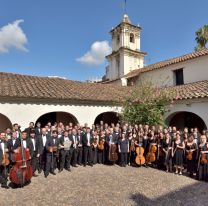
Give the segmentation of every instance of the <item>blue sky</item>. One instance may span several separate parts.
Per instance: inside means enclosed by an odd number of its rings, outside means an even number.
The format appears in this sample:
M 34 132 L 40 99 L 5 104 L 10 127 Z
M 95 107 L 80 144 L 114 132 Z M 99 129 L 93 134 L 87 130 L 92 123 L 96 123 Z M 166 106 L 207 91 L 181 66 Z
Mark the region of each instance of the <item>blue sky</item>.
M 62 76 L 70 79 L 83 81 L 93 77 L 101 77 L 105 72 L 105 67 L 107 63 L 101 60 L 91 65 L 81 63 L 76 60 L 86 54 L 90 49 L 92 44 L 96 42 L 100 43 L 97 48 L 108 50 L 108 43 L 103 41 L 110 41 L 109 31 L 121 21 L 123 14 L 122 4 L 123 0 L 0 0 L 0 71 L 11 72 L 44 76 Z M 207 11 L 208 5 L 208 0 L 144 0 L 127 0 L 127 12 L 133 24 L 138 24 L 142 27 L 141 46 L 141 50 L 147 52 L 146 64 L 150 64 L 155 62 L 187 53 L 192 52 L 195 46 L 195 31 L 205 24 L 208 24 L 208 15 Z

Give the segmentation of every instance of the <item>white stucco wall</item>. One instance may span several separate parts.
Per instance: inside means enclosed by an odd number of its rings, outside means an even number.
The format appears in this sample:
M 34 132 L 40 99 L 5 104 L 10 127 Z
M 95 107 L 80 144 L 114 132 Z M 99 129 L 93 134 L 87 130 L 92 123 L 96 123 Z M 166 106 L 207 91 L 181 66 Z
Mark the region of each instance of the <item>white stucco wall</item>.
M 0 103 L 0 113 L 8 117 L 12 124 L 17 123 L 21 125 L 23 129 L 24 128 L 28 127 L 29 122 L 36 122 L 39 117 L 47 113 L 54 112 L 67 112 L 71 114 L 77 118 L 78 122 L 82 125 L 87 122 L 90 125 L 94 123 L 96 117 L 100 114 L 104 112 L 110 112 L 108 111 L 116 112 L 120 112 L 121 108 L 120 107 L 112 106 L 104 106 L 76 105 L 62 105 L 40 104 L 30 104 L 4 103 Z
M 194 102 L 190 100 L 187 101 L 183 103 L 178 103 L 173 105 L 170 109 L 164 116 L 165 121 L 170 115 L 171 115 L 178 112 L 191 112 L 197 115 L 203 120 L 207 127 L 208 129 L 208 100 L 201 100 L 201 102 Z
M 184 74 L 184 84 L 200 81 L 208 79 L 208 56 L 204 56 L 198 58 L 179 63 L 165 67 L 164 68 L 151 71 L 143 73 L 141 73 L 137 81 L 138 84 L 138 81 L 151 81 L 154 85 L 159 87 L 164 86 L 174 86 L 175 84 L 175 79 L 174 72 L 172 71 L 183 68 Z

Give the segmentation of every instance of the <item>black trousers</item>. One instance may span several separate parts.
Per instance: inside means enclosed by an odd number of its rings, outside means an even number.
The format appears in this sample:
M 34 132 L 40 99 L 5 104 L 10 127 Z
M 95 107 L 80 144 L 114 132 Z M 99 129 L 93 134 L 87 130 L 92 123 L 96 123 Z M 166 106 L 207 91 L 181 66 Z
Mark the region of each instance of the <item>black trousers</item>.
M 7 185 L 8 177 L 8 168 L 2 165 L 0 165 L 0 182 L 2 186 L 6 186 Z
M 61 159 L 60 164 L 60 169 L 63 169 L 65 167 L 67 169 L 71 168 L 70 167 L 70 164 L 72 156 L 72 150 L 61 150 L 60 152 L 61 156 L 60 161 Z
M 37 154 L 35 151 L 31 159 L 31 165 L 33 170 L 33 174 L 37 169 L 38 167 L 37 163 L 38 165 L 38 161 Z
M 98 148 L 98 163 L 100 164 L 104 164 L 105 160 L 105 151 L 103 150 L 99 150 Z
M 120 165 L 122 166 L 126 166 L 128 162 L 127 159 L 128 153 L 120 153 Z
M 43 154 L 40 154 L 38 161 L 39 161 L 38 164 L 38 169 L 40 170 L 44 170 L 45 172 L 46 166 L 46 157 L 47 151 L 44 149 L 42 153 Z
M 97 164 L 97 159 L 98 157 L 97 152 L 98 154 L 97 148 L 93 148 L 92 151 L 92 162 L 93 164 Z
M 77 148 L 73 148 L 71 152 L 72 152 L 72 163 L 71 161 L 72 166 L 75 166 L 77 163 L 78 149 Z
M 85 146 L 84 149 L 84 165 L 87 165 L 87 163 L 91 165 L 92 165 L 92 147 L 90 146 Z
M 77 162 L 80 166 L 83 162 L 83 147 L 78 147 L 77 150 Z
M 56 155 L 55 155 L 51 153 L 47 153 L 46 156 L 46 163 L 45 174 L 46 174 L 48 175 L 50 171 L 53 172 L 54 172 L 54 171 L 57 167 L 57 160 Z

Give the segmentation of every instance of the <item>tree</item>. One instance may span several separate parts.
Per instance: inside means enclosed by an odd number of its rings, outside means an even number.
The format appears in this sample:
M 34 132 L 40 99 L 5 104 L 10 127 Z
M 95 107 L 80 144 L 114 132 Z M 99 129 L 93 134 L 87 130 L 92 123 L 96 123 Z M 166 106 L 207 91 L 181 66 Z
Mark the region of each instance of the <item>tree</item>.
M 133 124 L 138 124 L 159 125 L 165 125 L 163 117 L 164 113 L 168 110 L 168 105 L 171 105 L 173 102 L 174 91 L 170 89 L 160 89 L 156 87 L 154 87 L 152 83 L 148 82 L 144 82 L 146 83 L 141 83 L 133 89 L 131 93 L 124 103 L 123 107 L 122 116 L 123 121 Z
M 196 31 L 195 35 L 196 35 L 195 41 L 196 39 L 197 45 L 195 48 L 196 51 L 201 49 L 206 48 L 206 46 L 208 42 L 208 25 L 205 25 L 197 31 Z

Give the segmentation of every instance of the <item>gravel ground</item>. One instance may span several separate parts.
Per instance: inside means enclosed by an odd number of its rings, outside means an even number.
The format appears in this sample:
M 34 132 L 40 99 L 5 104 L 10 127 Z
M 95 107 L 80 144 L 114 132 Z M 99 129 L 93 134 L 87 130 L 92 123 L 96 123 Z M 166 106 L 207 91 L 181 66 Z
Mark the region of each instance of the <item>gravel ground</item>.
M 53 205 L 66 206 L 73 205 L 77 206 L 88 205 L 103 205 L 108 206 L 113 205 L 117 206 L 140 205 L 175 205 L 186 205 L 190 206 L 195 205 L 208 205 L 208 184 L 204 182 L 199 182 L 193 179 L 184 176 L 180 176 L 149 168 L 136 168 L 130 167 L 122 168 L 118 166 L 111 166 L 97 165 L 92 168 L 86 167 L 72 168 L 72 172 L 63 171 L 55 176 L 49 175 L 47 179 L 42 174 L 37 177 L 33 178 L 30 184 L 22 188 L 12 189 L 4 189 L 0 188 L 0 206 L 14 205 L 29 206 Z

